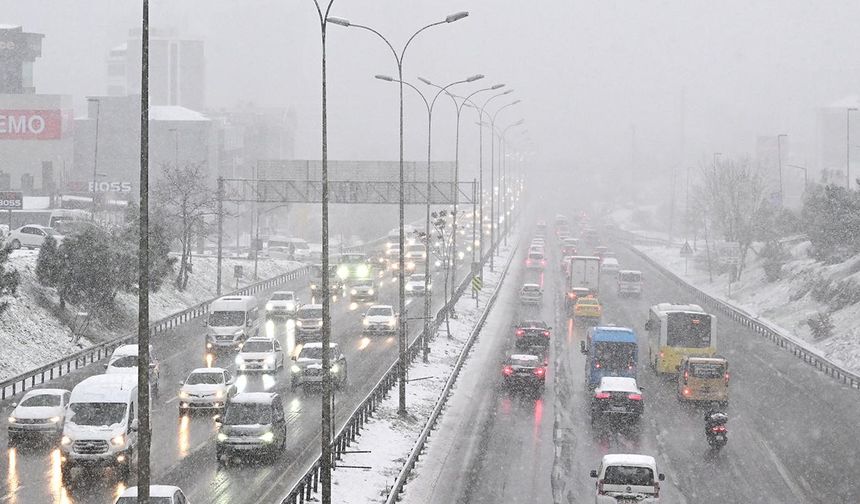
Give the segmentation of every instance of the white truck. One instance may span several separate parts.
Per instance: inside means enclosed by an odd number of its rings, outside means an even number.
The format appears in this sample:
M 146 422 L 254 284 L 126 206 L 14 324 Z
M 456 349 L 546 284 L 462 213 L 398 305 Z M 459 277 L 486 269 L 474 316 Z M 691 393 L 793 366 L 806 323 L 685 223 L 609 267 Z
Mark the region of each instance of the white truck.
M 578 297 L 584 295 L 597 295 L 599 290 L 601 261 L 599 257 L 593 256 L 572 256 L 569 258 L 568 281 L 565 299 L 567 310 L 572 311 Z

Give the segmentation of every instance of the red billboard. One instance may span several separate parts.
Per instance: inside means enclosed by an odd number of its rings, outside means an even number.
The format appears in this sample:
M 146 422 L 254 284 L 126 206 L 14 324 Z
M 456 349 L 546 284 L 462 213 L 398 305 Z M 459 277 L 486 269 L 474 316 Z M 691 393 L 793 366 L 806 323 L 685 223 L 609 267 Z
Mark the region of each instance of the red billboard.
M 60 110 L 8 110 L 0 109 L 0 140 L 49 140 L 60 139 L 62 135 L 62 114 Z

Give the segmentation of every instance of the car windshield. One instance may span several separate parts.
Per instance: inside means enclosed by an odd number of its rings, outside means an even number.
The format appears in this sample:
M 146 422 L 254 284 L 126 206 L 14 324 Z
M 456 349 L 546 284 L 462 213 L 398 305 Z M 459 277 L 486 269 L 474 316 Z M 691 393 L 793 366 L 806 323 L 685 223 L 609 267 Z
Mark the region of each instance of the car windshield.
M 138 366 L 138 356 L 134 355 L 130 355 L 117 358 L 110 363 L 110 367 L 119 368 L 129 368 Z
M 297 358 L 306 359 L 322 359 L 322 347 L 303 347 Z
M 273 343 L 270 341 L 254 341 L 248 340 L 241 349 L 242 353 L 273 352 Z
M 59 395 L 51 394 L 41 394 L 39 395 L 35 395 L 27 398 L 20 403 L 20 406 L 25 407 L 53 407 L 61 405 L 61 398 Z
M 149 500 L 150 504 L 172 504 L 172 497 L 150 497 Z M 138 504 L 138 497 L 120 497 L 116 502 L 116 504 Z
M 424 250 L 424 246 L 419 244 L 420 245 L 411 245 L 407 246 L 407 251 L 416 251 L 423 252 Z
M 361 280 L 354 282 L 353 286 L 360 287 L 373 287 L 374 284 L 372 280 Z
M 245 314 L 243 311 L 214 311 L 209 317 L 209 325 L 215 327 L 236 327 L 244 324 Z
M 314 309 L 303 309 L 299 311 L 298 318 L 303 319 L 322 319 L 322 309 L 312 308 Z
M 691 362 L 689 367 L 692 375 L 697 378 L 706 379 L 720 379 L 724 377 L 725 371 L 725 366 L 723 363 L 713 362 Z
M 622 273 L 620 276 L 620 280 L 626 282 L 639 282 L 642 276 L 638 273 L 634 273 L 626 272 L 627 273 Z
M 599 304 L 597 300 L 595 299 L 583 298 L 581 298 L 577 300 L 577 305 L 583 306 L 581 305 L 592 306 L 597 305 Z
M 222 384 L 224 376 L 222 372 L 200 372 L 190 374 L 186 382 L 187 385 L 195 385 L 208 384 L 206 385 Z
M 525 321 L 521 323 L 521 327 L 535 328 L 539 328 L 544 329 L 548 326 L 546 323 L 542 321 Z
M 223 421 L 224 425 L 242 425 L 267 424 L 271 422 L 272 405 L 265 403 L 240 402 L 238 403 L 230 403 L 225 411 Z
M 540 363 L 537 357 L 533 358 L 510 358 L 508 362 L 512 365 L 526 367 L 535 367 Z
M 410 277 L 410 281 L 415 282 L 422 282 L 425 280 L 425 276 L 422 274 L 415 274 Z
M 304 242 L 293 242 L 293 245 L 294 249 L 299 250 L 309 250 L 310 248 L 308 244 Z
M 367 311 L 367 316 L 390 316 L 394 313 L 391 308 L 383 307 L 372 307 Z
M 637 349 L 637 345 L 633 343 L 611 342 L 602 342 L 594 342 L 594 360 L 599 363 L 604 372 L 628 370 L 635 362 L 635 354 Z
M 627 466 L 618 466 L 614 465 L 606 468 L 603 483 L 609 485 L 640 486 L 650 486 L 654 485 L 654 480 L 653 471 L 649 468 L 645 467 Z
M 543 254 L 534 252 L 530 253 L 529 254 L 529 259 L 536 259 L 538 260 L 543 259 Z
M 711 315 L 693 313 L 677 312 L 667 314 L 667 345 L 676 347 L 687 348 L 705 348 L 710 346 L 711 336 Z
M 110 426 L 122 422 L 126 415 L 127 407 L 126 403 L 72 403 L 69 407 L 71 415 L 67 416 L 67 420 L 77 425 L 90 426 Z
M 522 290 L 525 292 L 536 292 L 540 291 L 540 287 L 538 286 L 532 286 L 526 285 L 528 286 L 523 286 Z
M 271 299 L 274 300 L 293 300 L 294 298 L 294 294 L 292 293 L 274 293 Z

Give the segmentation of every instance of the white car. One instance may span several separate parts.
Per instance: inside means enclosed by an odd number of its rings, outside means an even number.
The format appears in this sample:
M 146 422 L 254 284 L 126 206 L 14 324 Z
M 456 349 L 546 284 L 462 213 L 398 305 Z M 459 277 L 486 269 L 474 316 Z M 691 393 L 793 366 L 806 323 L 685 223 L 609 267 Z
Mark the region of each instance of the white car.
M 189 504 L 190 502 L 179 487 L 162 485 L 149 485 L 150 495 L 150 503 L 155 504 Z M 126 488 L 114 504 L 137 504 L 138 488 L 137 486 Z
M 41 247 L 47 236 L 53 236 L 59 245 L 63 241 L 64 236 L 57 233 L 53 228 L 45 226 L 30 224 L 32 225 L 25 225 L 11 231 L 6 238 L 6 243 L 13 249 L 27 248 L 30 249 Z
M 599 469 L 591 471 L 591 478 L 597 478 L 595 504 L 616 504 L 620 502 L 632 502 L 638 504 L 655 504 L 659 503 L 660 482 L 665 480 L 665 475 L 657 472 L 656 461 L 652 456 L 633 454 L 609 454 L 603 456 Z
M 423 296 L 425 293 L 425 275 L 417 273 L 410 276 L 405 286 L 406 296 Z M 432 282 L 428 286 L 428 290 L 432 290 Z
M 299 303 L 294 291 L 275 291 L 266 304 L 266 314 L 267 318 L 295 318 L 298 309 Z
M 138 367 L 138 345 L 136 344 L 118 346 L 114 351 L 105 367 L 105 374 L 131 374 L 136 376 Z M 152 345 L 149 345 L 149 353 L 150 381 L 151 389 L 156 397 L 158 397 L 159 373 L 159 366 L 158 361 L 153 352 Z
M 236 391 L 230 372 L 222 368 L 199 368 L 192 370 L 184 382 L 180 382 L 179 401 L 179 413 L 181 417 L 191 410 L 200 409 L 222 409 L 227 401 Z
M 10 444 L 22 437 L 30 435 L 61 436 L 65 415 L 65 409 L 68 404 L 71 392 L 64 389 L 35 389 L 26 393 L 19 403 L 12 403 L 13 409 L 8 418 L 8 435 Z
M 519 294 L 521 304 L 541 304 L 543 292 L 539 284 L 527 283 L 522 286 Z
M 235 359 L 235 363 L 238 371 L 243 372 L 262 372 L 277 371 L 283 369 L 285 356 L 280 344 L 276 339 L 260 338 L 249 338 L 244 344 Z
M 397 318 L 394 309 L 391 305 L 372 305 L 362 317 L 363 326 L 365 334 L 381 334 L 388 335 L 395 334 L 397 330 Z
M 602 259 L 600 268 L 602 273 L 616 275 L 620 269 L 620 267 L 617 258 L 608 257 L 603 259 Z
M 427 256 L 427 252 L 425 246 L 422 244 L 411 244 L 406 246 L 405 258 L 411 261 L 422 262 L 426 260 Z

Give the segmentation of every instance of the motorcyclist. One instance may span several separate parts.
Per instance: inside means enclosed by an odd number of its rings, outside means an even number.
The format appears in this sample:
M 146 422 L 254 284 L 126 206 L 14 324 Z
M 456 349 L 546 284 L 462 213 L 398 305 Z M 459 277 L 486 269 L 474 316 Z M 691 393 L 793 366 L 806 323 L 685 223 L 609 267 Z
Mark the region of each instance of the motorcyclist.
M 726 414 L 722 412 L 714 410 L 710 410 L 705 413 L 705 428 L 706 436 L 710 445 L 718 448 L 724 444 L 727 439 L 725 427 L 718 429 L 722 432 L 716 432 L 715 427 L 724 426 L 727 422 L 728 418 Z

